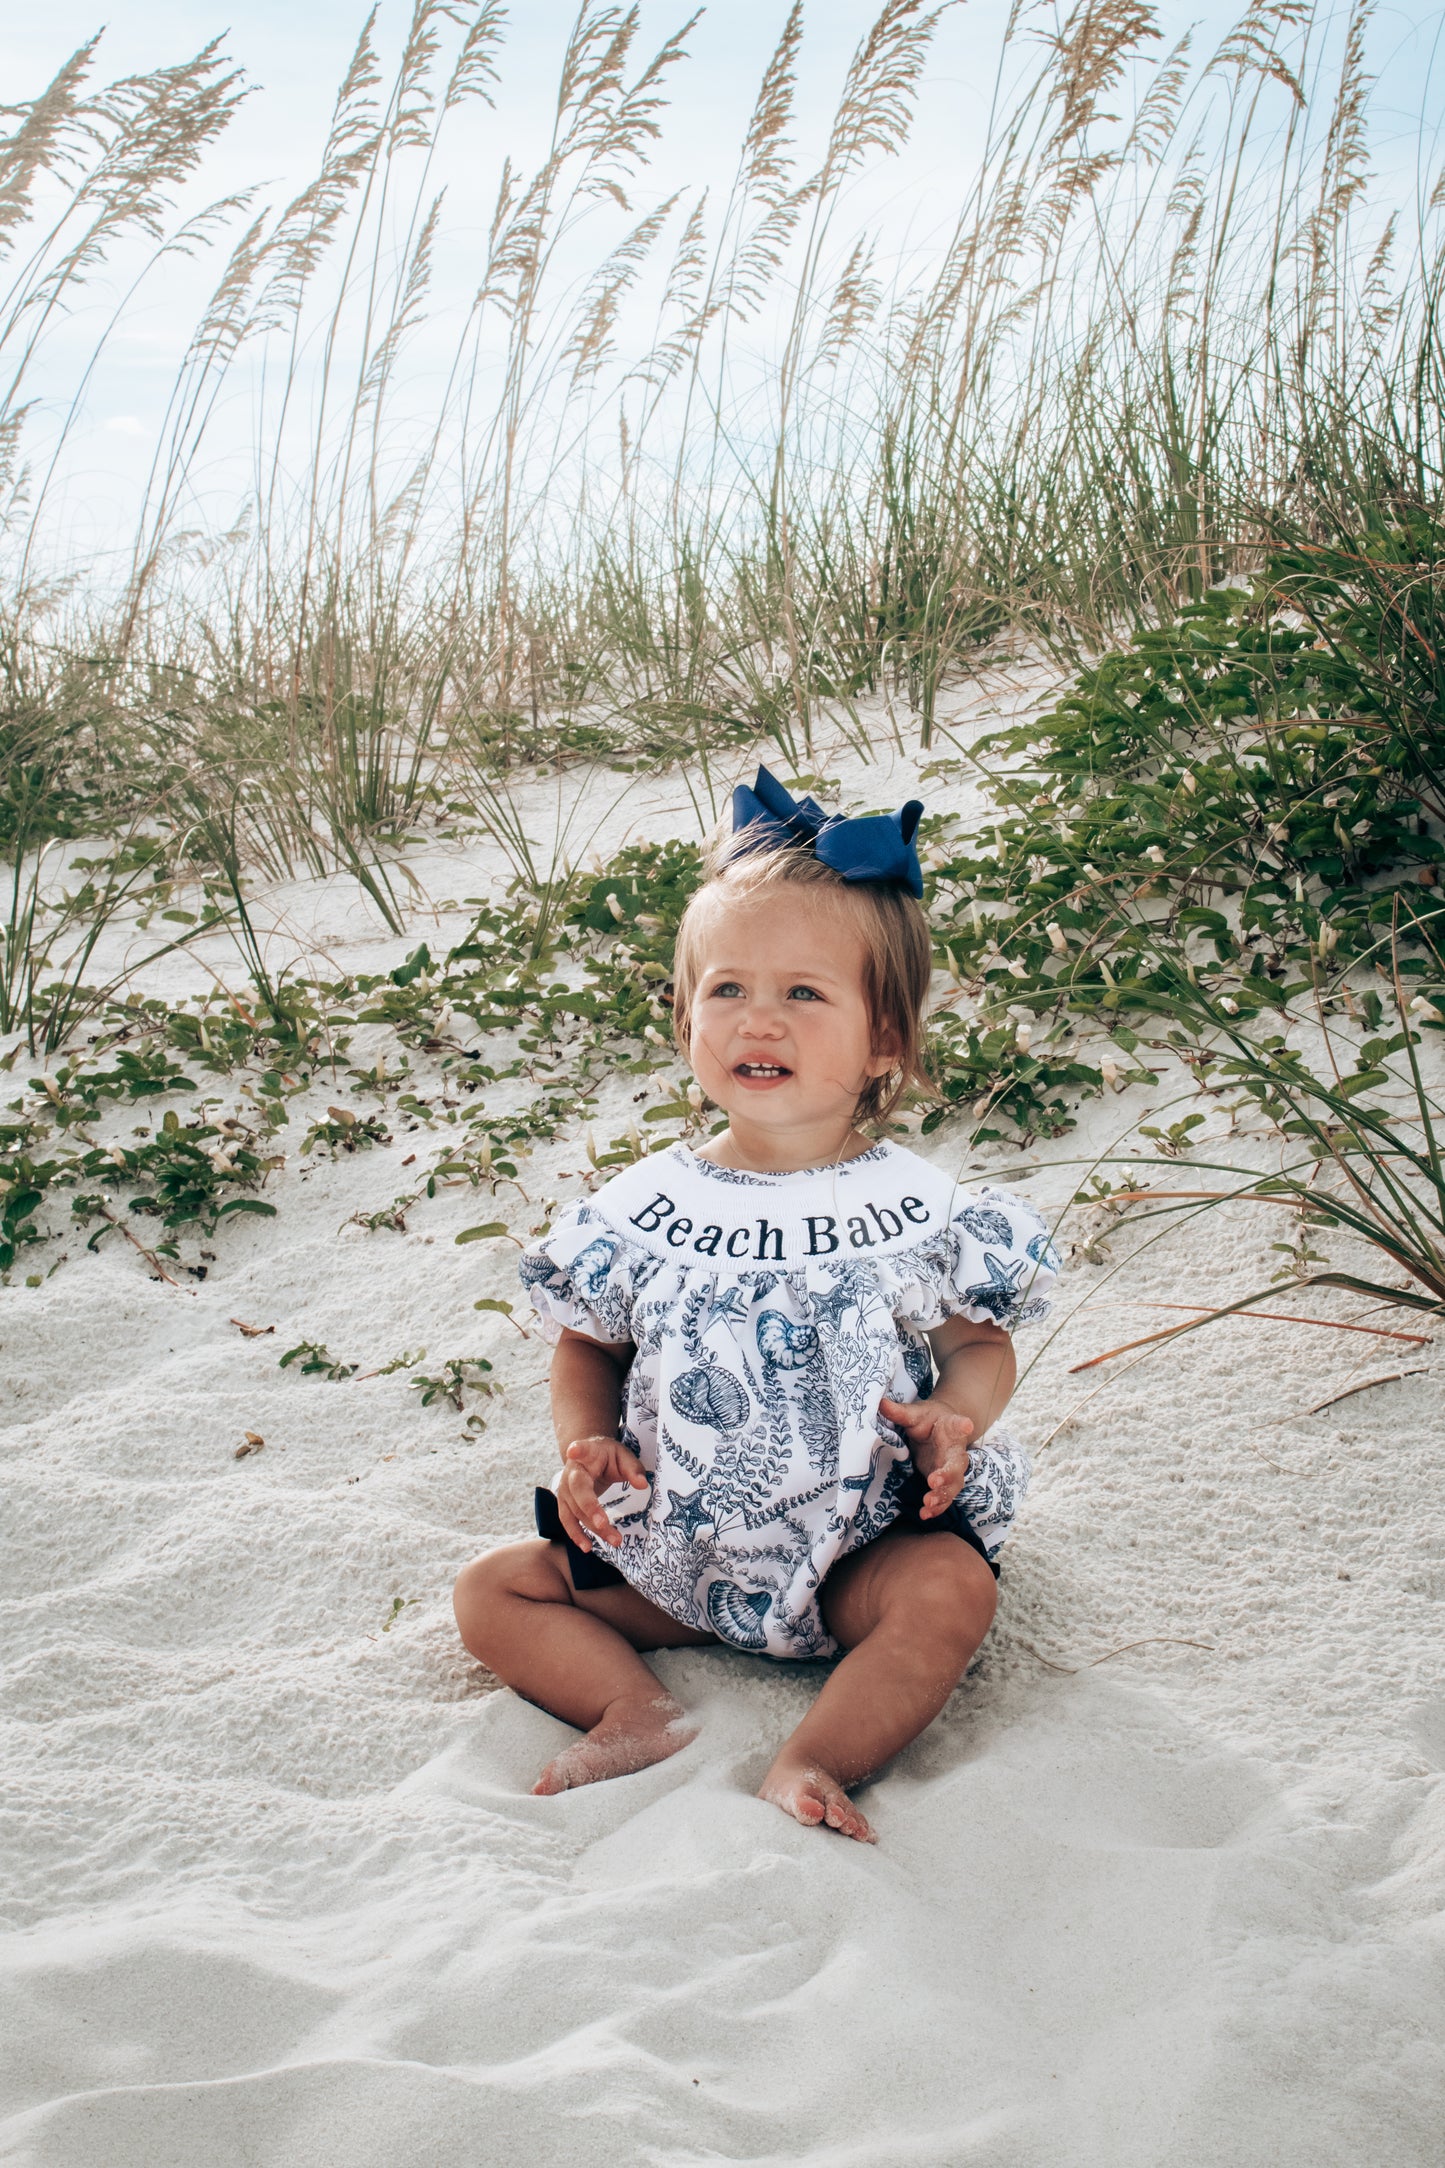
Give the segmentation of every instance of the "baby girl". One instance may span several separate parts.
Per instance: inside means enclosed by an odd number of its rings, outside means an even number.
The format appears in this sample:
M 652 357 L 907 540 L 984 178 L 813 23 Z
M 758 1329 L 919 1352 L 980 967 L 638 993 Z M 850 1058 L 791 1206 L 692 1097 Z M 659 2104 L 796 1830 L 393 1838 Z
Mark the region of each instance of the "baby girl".
M 679 932 L 675 969 L 675 1035 L 701 1088 L 728 1124 L 696 1153 L 678 1144 L 630 1167 L 564 1214 L 521 1263 L 554 1354 L 549 1382 L 562 1474 L 536 1497 L 539 1538 L 493 1549 L 462 1571 L 455 1605 L 464 1644 L 506 1684 L 585 1734 L 545 1768 L 534 1790 L 543 1795 L 638 1769 L 679 1751 L 696 1734 L 641 1652 L 719 1644 L 768 1658 L 841 1658 L 765 1776 L 760 1794 L 800 1820 L 873 1842 L 870 1824 L 847 1794 L 928 1726 L 964 1672 L 994 1617 L 997 1558 L 1028 1478 L 1024 1456 L 997 1423 L 1015 1383 L 1011 1328 L 1040 1315 L 1059 1264 L 1039 1216 L 1004 1194 L 962 1195 L 947 1172 L 877 1135 L 907 1087 L 925 1084 L 922 1039 L 932 954 L 914 840 L 920 804 L 889 817 L 839 819 L 789 795 L 766 771 L 734 797 L 732 833 L 715 847 Z

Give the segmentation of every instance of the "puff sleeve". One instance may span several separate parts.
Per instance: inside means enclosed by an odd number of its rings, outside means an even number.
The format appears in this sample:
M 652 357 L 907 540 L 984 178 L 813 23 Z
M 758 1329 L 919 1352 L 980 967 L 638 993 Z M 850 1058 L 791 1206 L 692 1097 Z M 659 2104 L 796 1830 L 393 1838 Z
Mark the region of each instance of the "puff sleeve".
M 986 1190 L 956 1207 L 946 1229 L 918 1250 L 879 1269 L 895 1318 L 916 1331 L 929 1332 L 954 1316 L 995 1324 L 1009 1331 L 1047 1315 L 1048 1297 L 1062 1267 L 1045 1222 L 1032 1206 L 1004 1191 Z
M 1009 1331 L 1048 1315 L 1050 1293 L 1062 1268 L 1045 1221 L 1032 1206 L 1006 1192 L 986 1190 L 956 1211 L 951 1222 L 949 1268 L 941 1302 L 942 1316 L 963 1316 L 975 1322 L 992 1322 Z
M 565 1327 L 601 1342 L 618 1344 L 633 1340 L 633 1303 L 642 1279 L 650 1276 L 652 1262 L 585 1205 L 577 1205 L 560 1215 L 546 1236 L 525 1249 L 519 1261 L 519 1275 L 537 1316 L 543 1338 L 554 1344 Z

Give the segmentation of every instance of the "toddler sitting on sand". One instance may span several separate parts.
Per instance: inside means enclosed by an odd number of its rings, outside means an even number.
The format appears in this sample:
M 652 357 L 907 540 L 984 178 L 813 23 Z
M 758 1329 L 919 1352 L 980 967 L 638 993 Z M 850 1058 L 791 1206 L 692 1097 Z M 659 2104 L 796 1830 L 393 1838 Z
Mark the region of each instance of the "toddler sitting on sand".
M 922 808 L 915 800 L 891 818 L 831 819 L 760 771 L 755 791 L 735 792 L 732 833 L 713 852 L 676 944 L 675 1032 L 699 1084 L 729 1123 L 698 1153 L 678 1144 L 627 1169 L 566 1213 L 522 1261 L 522 1274 L 554 1348 L 550 1395 L 563 1466 L 556 1489 L 537 1492 L 538 1538 L 492 1550 L 462 1571 L 454 1600 L 464 1644 L 506 1684 L 586 1734 L 541 1772 L 541 1795 L 638 1769 L 674 1753 L 696 1734 L 639 1652 L 719 1643 L 767 1657 L 842 1657 L 767 1773 L 760 1794 L 800 1820 L 872 1842 L 871 1826 L 847 1794 L 931 1723 L 982 1641 L 995 1611 L 996 1560 L 1028 1477 L 1022 1452 L 996 1424 L 1015 1382 L 1010 1329 L 1038 1315 L 1059 1267 L 1042 1220 L 1003 1194 L 962 1195 L 945 1171 L 859 1129 L 882 1124 L 908 1085 L 923 1082 L 922 1033 L 932 954 L 913 837 Z

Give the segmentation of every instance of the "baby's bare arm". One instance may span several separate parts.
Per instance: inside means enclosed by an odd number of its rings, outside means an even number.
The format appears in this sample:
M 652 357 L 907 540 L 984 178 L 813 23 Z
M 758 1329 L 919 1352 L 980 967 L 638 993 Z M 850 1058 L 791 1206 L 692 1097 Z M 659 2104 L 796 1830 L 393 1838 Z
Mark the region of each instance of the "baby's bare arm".
M 1010 1336 L 996 1325 L 953 1318 L 928 1336 L 939 1373 L 930 1402 L 968 1420 L 975 1438 L 981 1437 L 1003 1413 L 1013 1393 L 1018 1371 Z
M 574 1440 L 591 1434 L 616 1435 L 621 1411 L 623 1384 L 634 1353 L 631 1343 L 605 1344 L 565 1327 L 554 1350 L 549 1379 L 554 1430 L 562 1451 Z
M 554 1428 L 565 1466 L 557 1493 L 559 1510 L 567 1535 L 585 1551 L 591 1549 L 594 1536 L 615 1546 L 621 1539 L 599 1502 L 599 1495 L 620 1480 L 645 1489 L 646 1479 L 635 1456 L 617 1440 L 623 1383 L 634 1352 L 631 1343 L 604 1344 L 565 1328 L 553 1356 L 550 1381 Z

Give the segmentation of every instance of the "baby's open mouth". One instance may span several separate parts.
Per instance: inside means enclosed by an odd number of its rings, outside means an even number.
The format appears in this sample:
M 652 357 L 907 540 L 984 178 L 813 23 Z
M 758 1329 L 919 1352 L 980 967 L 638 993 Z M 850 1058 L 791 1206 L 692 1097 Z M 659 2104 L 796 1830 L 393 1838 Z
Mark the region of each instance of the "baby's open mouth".
M 785 1077 L 791 1075 L 791 1070 L 780 1064 L 757 1062 L 741 1062 L 736 1064 L 733 1072 L 736 1076 L 763 1080 Z

